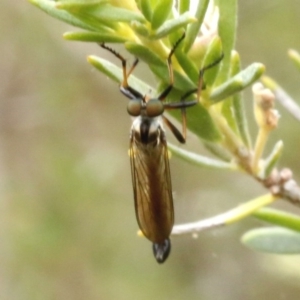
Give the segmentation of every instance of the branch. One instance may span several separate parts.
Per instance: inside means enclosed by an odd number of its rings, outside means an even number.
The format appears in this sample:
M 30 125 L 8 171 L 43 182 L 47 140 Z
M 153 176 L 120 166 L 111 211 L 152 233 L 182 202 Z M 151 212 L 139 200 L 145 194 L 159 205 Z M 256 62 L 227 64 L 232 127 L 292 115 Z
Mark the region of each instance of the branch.
M 298 184 L 293 178 L 293 174 L 291 170 L 287 168 L 285 168 L 279 171 L 275 169 L 273 171 L 271 175 L 266 179 L 262 181 L 264 185 L 264 186 L 268 188 L 272 194 L 284 199 L 287 200 L 293 204 L 298 205 L 300 205 L 300 188 Z
M 210 218 L 196 222 L 179 225 L 175 225 L 173 228 L 172 233 L 173 236 L 185 234 L 195 234 L 202 231 L 231 224 L 240 220 L 250 215 L 258 209 L 274 202 L 278 197 L 271 194 L 266 194 L 239 206 L 226 212 Z
M 262 196 L 241 205 L 226 212 L 204 220 L 173 226 L 172 235 L 174 236 L 186 234 L 196 234 L 202 231 L 216 228 L 234 223 L 252 214 L 261 208 L 272 203 L 277 199 L 281 198 L 285 199 L 294 204 L 300 205 L 300 187 L 293 178 L 292 170 L 285 168 L 280 171 L 274 170 L 270 177 L 264 180 L 259 180 L 269 189 L 271 193 Z

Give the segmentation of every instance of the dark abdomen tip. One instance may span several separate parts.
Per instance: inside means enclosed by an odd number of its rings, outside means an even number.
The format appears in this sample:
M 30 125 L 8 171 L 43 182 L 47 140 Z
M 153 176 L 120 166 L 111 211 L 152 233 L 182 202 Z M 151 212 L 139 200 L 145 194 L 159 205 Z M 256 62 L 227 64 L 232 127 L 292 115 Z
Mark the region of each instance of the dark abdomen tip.
M 162 263 L 167 259 L 170 253 L 171 247 L 171 243 L 169 239 L 165 239 L 163 243 L 153 243 L 153 251 L 155 258 L 157 261 L 157 262 L 161 264 Z

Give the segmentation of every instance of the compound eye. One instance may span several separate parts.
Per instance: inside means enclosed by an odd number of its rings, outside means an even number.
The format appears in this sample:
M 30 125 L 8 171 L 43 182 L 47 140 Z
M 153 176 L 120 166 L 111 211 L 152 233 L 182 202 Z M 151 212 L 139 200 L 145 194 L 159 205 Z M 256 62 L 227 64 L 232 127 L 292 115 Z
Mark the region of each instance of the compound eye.
M 134 99 L 136 100 L 131 100 L 128 102 L 127 109 L 128 114 L 134 117 L 139 116 L 141 113 L 142 101 L 139 99 Z
M 163 114 L 164 110 L 164 108 L 163 104 L 160 100 L 156 99 L 151 99 L 147 102 L 146 107 L 146 112 L 148 117 L 156 117 Z

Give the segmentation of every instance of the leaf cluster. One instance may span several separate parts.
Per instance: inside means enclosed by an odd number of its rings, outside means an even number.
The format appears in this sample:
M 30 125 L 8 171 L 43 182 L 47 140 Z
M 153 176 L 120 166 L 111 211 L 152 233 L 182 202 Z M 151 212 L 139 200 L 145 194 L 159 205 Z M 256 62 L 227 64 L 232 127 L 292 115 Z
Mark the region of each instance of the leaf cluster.
M 101 43 L 122 44 L 127 51 L 147 65 L 158 81 L 155 89 L 132 74 L 128 83 L 135 89 L 144 94 L 154 90 L 159 94 L 169 83 L 169 74 L 166 60 L 172 48 L 185 32 L 185 39 L 175 51 L 172 63 L 174 70 L 174 86 L 167 101 L 179 101 L 183 95 L 192 90 L 197 90 L 199 82 L 199 71 L 214 62 L 224 54 L 224 60 L 217 66 L 206 71 L 204 75 L 205 89 L 201 91 L 200 104 L 188 111 L 188 129 L 196 135 L 217 158 L 208 158 L 182 149 L 174 145 L 170 145 L 171 152 L 190 162 L 206 167 L 246 172 L 269 188 L 266 182 L 272 177 L 283 148 L 283 143 L 278 141 L 269 155 L 263 159 L 264 149 L 269 133 L 277 127 L 278 116 L 274 107 L 274 95 L 260 84 L 253 86 L 254 114 L 259 130 L 253 143 L 250 136 L 241 92 L 260 78 L 266 68 L 260 63 L 254 63 L 244 69 L 241 68 L 240 55 L 234 50 L 237 20 L 237 0 L 217 1 L 202 0 L 194 7 L 195 1 L 183 0 L 175 2 L 171 0 L 129 0 L 125 1 L 113 0 L 63 0 L 59 1 L 41 0 L 28 0 L 33 4 L 52 16 L 81 29 L 78 31 L 64 33 L 65 40 Z M 223 219 L 223 225 L 230 224 L 235 220 L 239 220 L 253 213 L 257 217 L 274 224 L 299 231 L 299 217 L 287 215 L 282 216 L 280 212 L 259 208 L 281 197 L 282 191 L 275 193 L 271 192 L 266 203 L 264 197 L 255 199 L 255 206 L 248 204 Z M 274 246 L 285 231 L 280 230 L 275 233 L 265 231 L 251 232 L 242 239 L 245 243 L 260 250 L 281 253 L 289 253 L 291 248 L 295 249 L 294 242 L 299 240 L 299 233 L 287 234 L 285 251 Z M 117 83 L 121 83 L 123 78 L 122 68 L 101 57 L 89 56 L 88 61 L 101 72 Z M 300 66 L 297 53 L 291 52 L 291 56 L 296 65 Z M 181 119 L 177 112 L 169 112 L 176 118 Z M 194 92 L 189 100 L 197 99 L 198 95 Z M 272 241 L 266 243 L 267 237 Z M 300 252 L 300 245 L 296 251 Z

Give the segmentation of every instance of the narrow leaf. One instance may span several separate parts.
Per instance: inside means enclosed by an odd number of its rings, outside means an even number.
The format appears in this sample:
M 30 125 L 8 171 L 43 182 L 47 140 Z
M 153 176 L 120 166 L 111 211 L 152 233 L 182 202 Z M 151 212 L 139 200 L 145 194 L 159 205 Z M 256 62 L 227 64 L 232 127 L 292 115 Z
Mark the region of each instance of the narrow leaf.
M 174 71 L 174 88 L 184 92 L 184 93 L 192 90 L 195 89 L 195 85 L 190 79 L 179 72 L 175 70 Z M 169 74 L 167 66 L 165 64 L 163 67 L 154 65 L 149 66 L 152 72 L 165 83 L 169 83 Z
M 222 44 L 220 39 L 217 35 L 215 38 L 213 38 L 208 47 L 204 58 L 202 64 L 202 68 L 204 68 L 212 64 L 213 64 L 221 58 L 223 54 L 222 51 Z M 218 64 L 206 70 L 204 74 L 204 82 L 206 86 L 212 86 L 218 74 L 221 63 L 218 63 Z
M 222 103 L 222 114 L 223 114 L 232 130 L 240 136 L 240 132 L 238 126 L 238 122 L 242 120 L 237 120 L 237 117 L 243 117 L 239 114 L 244 112 L 240 112 L 241 104 L 241 93 L 237 93 L 232 96 L 228 98 L 224 101 Z M 240 61 L 238 53 L 235 51 L 233 51 L 231 56 L 231 60 L 230 77 L 234 76 L 240 72 Z
M 133 55 L 148 64 L 152 72 L 160 79 L 165 83 L 169 83 L 169 74 L 168 69 L 166 64 L 167 56 L 164 60 L 159 57 L 153 50 L 146 47 L 142 45 L 132 42 L 125 43 L 125 48 Z M 184 91 L 188 91 L 194 89 L 195 87 L 194 83 L 189 80 L 189 78 L 174 70 L 174 87 L 180 90 Z
M 241 204 L 229 212 L 226 220 L 226 224 L 231 224 L 248 216 L 252 214 L 259 209 L 274 202 L 274 201 L 278 199 L 279 198 L 271 194 L 266 194 L 245 203 Z
M 89 56 L 87 61 L 91 64 L 104 74 L 114 81 L 120 84 L 122 82 L 123 78 L 123 74 L 122 69 L 118 67 L 110 62 L 104 59 L 100 58 L 96 56 Z M 129 78 L 129 84 L 135 89 L 141 92 L 142 93 L 146 93 L 150 90 L 152 90 L 152 87 L 151 87 L 133 75 L 132 74 Z
M 62 10 L 56 8 L 56 2 L 47 0 L 29 0 L 32 4 L 38 7 L 53 17 L 72 25 L 83 29 L 92 30 L 98 30 L 103 28 L 104 27 L 100 24 L 96 25 L 94 24 L 92 25 L 81 20 L 75 16 L 71 14 L 66 11 Z
M 244 234 L 241 240 L 246 246 L 254 250 L 270 253 L 281 254 L 300 254 L 300 233 L 284 228 L 277 227 L 275 228 L 262 228 L 251 230 Z
M 263 164 L 262 173 L 260 176 L 262 178 L 267 178 L 271 173 L 275 167 L 279 160 L 281 156 L 283 149 L 283 143 L 282 141 L 278 141 L 275 145 L 272 151 Z
M 150 33 L 150 32 L 147 26 L 139 22 L 135 21 L 134 21 L 132 22 L 131 23 L 131 28 L 139 35 L 143 37 L 149 37 Z
M 251 144 L 250 140 L 247 126 L 247 122 L 245 114 L 242 100 L 241 93 L 235 93 L 235 94 L 227 98 L 222 101 L 222 113 L 231 129 L 235 132 L 236 135 L 240 136 L 247 148 L 249 149 Z M 239 57 L 237 52 L 233 51 L 231 58 L 231 62 L 230 77 L 234 76 L 240 72 L 240 62 Z
M 196 19 L 195 18 L 191 16 L 189 12 L 186 12 L 178 17 L 178 18 L 168 20 L 163 23 L 163 25 L 158 28 L 151 36 L 152 39 L 160 39 L 177 30 L 180 28 L 184 27 L 188 24 L 196 21 Z
M 235 94 L 235 95 L 226 99 L 222 102 L 222 106 L 221 108 L 222 114 L 225 118 L 229 126 L 232 130 L 234 132 L 237 134 L 239 133 L 238 130 L 236 120 L 233 109 L 233 97 L 238 94 Z
M 275 208 L 264 207 L 254 212 L 253 215 L 254 216 L 259 219 L 269 223 L 283 227 L 300 232 L 300 219 L 299 215 L 294 214 L 282 211 L 283 210 L 273 209 Z
M 246 146 L 250 149 L 252 144 L 248 126 L 247 118 L 245 112 L 244 103 L 242 98 L 241 93 L 235 93 L 232 97 L 232 108 L 235 119 L 236 125 L 240 136 Z M 230 78 L 236 75 L 241 71 L 240 58 L 239 54 L 236 51 L 232 51 L 231 60 Z
M 149 65 L 154 65 L 162 67 L 166 66 L 166 63 L 151 49 L 143 45 L 137 43 L 131 42 L 126 42 L 125 45 L 126 50 L 132 54 L 134 56 L 138 58 Z
M 229 74 L 231 57 L 231 53 L 235 46 L 236 33 L 237 23 L 237 0 L 227 0 L 225 1 L 221 0 L 217 0 L 215 4 L 219 7 L 220 15 L 218 26 L 219 36 L 221 37 L 224 57 L 218 77 L 217 82 L 220 83 L 225 82 L 229 78 Z
M 196 67 L 192 60 L 182 51 L 181 52 L 179 48 L 175 53 L 176 58 L 178 61 L 180 65 L 186 74 L 192 82 L 197 83 L 199 79 L 199 71 Z
M 101 42 L 110 43 L 123 43 L 127 41 L 127 39 L 123 38 L 123 37 L 111 34 L 107 34 L 98 32 L 68 32 L 63 35 L 63 36 L 66 40 L 81 41 L 90 42 L 94 42 L 103 43 Z
M 229 153 L 229 151 L 222 146 L 218 144 L 212 142 L 204 141 L 204 143 L 203 143 L 206 149 L 208 150 L 214 155 L 223 161 L 228 162 L 230 162 L 232 159 L 231 153 Z
M 221 141 L 222 137 L 221 133 L 216 126 L 211 116 L 205 107 L 200 103 L 187 109 L 187 128 L 193 133 L 203 140 L 208 141 L 213 143 L 217 143 Z M 179 110 L 171 110 L 167 112 L 180 121 L 182 120 L 181 111 Z
M 153 11 L 153 13 L 151 23 L 152 29 L 155 30 L 161 26 L 167 19 L 171 12 L 172 7 L 173 3 L 173 0 L 159 0 L 161 1 L 157 1 L 157 3 Z
M 168 147 L 174 155 L 188 162 L 198 166 L 212 168 L 216 169 L 231 170 L 236 170 L 238 169 L 237 165 L 231 164 L 233 163 L 228 163 L 214 159 L 194 153 L 181 148 L 170 143 L 168 143 Z
M 145 22 L 145 20 L 143 16 L 139 13 L 122 8 L 109 5 L 104 5 L 106 6 L 100 6 L 96 9 L 95 10 L 91 10 L 91 15 L 93 16 L 100 21 L 103 20 L 113 22 L 130 22 L 134 21 Z
M 258 80 L 265 70 L 264 65 L 258 63 L 254 63 L 249 66 L 244 70 L 239 73 L 224 83 L 213 90 L 210 96 L 211 103 L 214 104 L 242 90 L 253 83 Z
M 188 26 L 184 43 L 184 52 L 187 53 L 190 49 L 199 33 L 200 28 L 203 22 L 204 18 L 209 2 L 209 0 L 201 0 L 203 1 L 199 1 L 197 9 L 195 14 L 196 22 Z
M 63 9 L 71 11 L 76 11 L 83 10 L 89 8 L 94 8 L 94 7 L 108 2 L 108 0 L 79 0 L 75 1 L 71 1 L 65 2 L 60 1 L 56 2 L 56 7 L 59 9 Z
M 152 18 L 152 14 L 153 14 L 151 5 L 150 0 L 140 0 L 139 2 L 138 0 L 140 10 L 141 10 L 145 18 L 150 22 L 151 22 Z
M 128 23 L 132 21 L 146 22 L 142 14 L 119 7 L 116 7 L 109 4 L 100 5 L 91 9 L 80 10 L 78 11 L 73 11 L 72 7 L 70 8 L 63 8 L 66 10 L 83 19 L 90 20 L 90 19 L 97 20 L 101 23 L 102 22 L 111 22 L 109 23 L 126 22 Z
M 179 2 L 179 6 L 178 10 L 180 14 L 182 14 L 189 10 L 190 5 L 190 1 L 188 0 L 180 0 Z
M 188 128 L 197 135 L 205 140 L 215 142 L 220 140 L 221 136 L 218 130 L 215 126 L 213 121 L 210 116 L 207 110 L 200 104 L 190 109 L 189 108 L 187 113 L 188 119 Z M 99 70 L 117 83 L 121 83 L 123 79 L 123 74 L 122 69 L 118 67 L 106 60 L 95 56 L 89 56 L 87 61 Z M 130 75 L 129 82 L 130 86 L 144 94 L 148 93 L 151 89 L 152 91 L 156 89 L 154 89 L 142 81 L 137 78 L 133 75 Z M 181 120 L 180 112 L 172 111 L 168 112 L 174 116 Z M 179 101 L 178 97 L 176 100 Z

